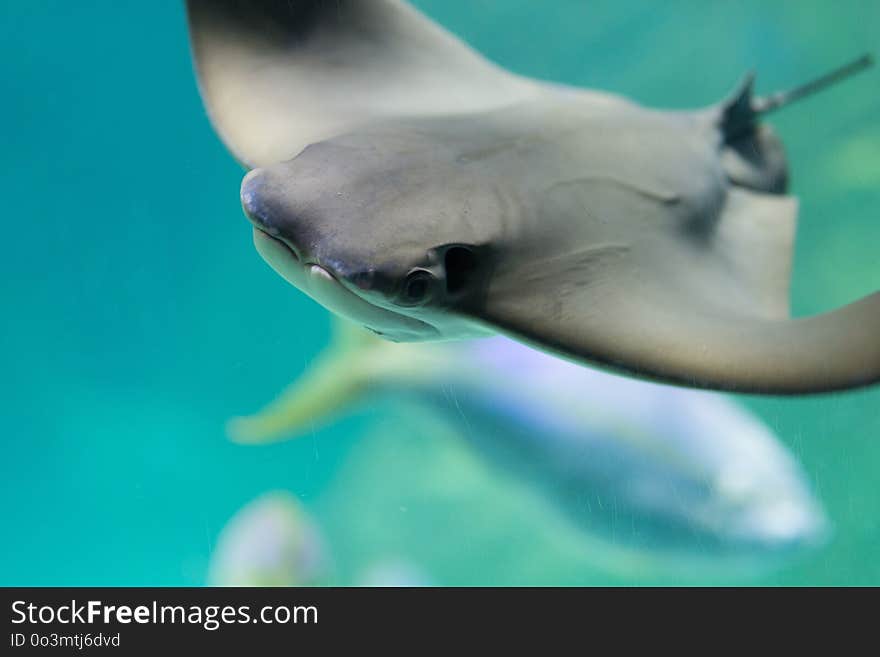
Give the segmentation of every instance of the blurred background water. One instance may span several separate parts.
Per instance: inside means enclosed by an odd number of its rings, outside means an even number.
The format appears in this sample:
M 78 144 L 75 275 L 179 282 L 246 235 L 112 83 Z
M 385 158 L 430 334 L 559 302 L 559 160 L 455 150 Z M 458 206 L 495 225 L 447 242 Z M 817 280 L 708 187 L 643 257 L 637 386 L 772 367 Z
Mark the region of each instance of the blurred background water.
M 264 447 L 236 446 L 223 436 L 228 416 L 254 411 L 303 370 L 329 339 L 330 316 L 271 272 L 255 252 L 237 200 L 241 172 L 219 143 L 206 119 L 192 76 L 182 2 L 7 0 L 0 5 L 0 186 L 4 209 L 0 265 L 3 295 L 0 347 L 3 421 L 0 454 L 1 585 L 192 585 L 204 583 L 210 556 L 224 523 L 243 505 L 267 490 L 288 489 L 320 524 L 333 553 L 338 579 L 348 581 L 377 559 L 411 559 L 437 584 L 602 584 L 651 582 L 606 572 L 594 565 L 576 536 L 546 517 L 541 508 L 487 472 L 461 445 L 427 424 L 403 424 L 391 409 L 376 406 L 295 441 Z M 880 3 L 875 0 L 722 3 L 625 1 L 419 0 L 416 5 L 497 62 L 526 75 L 619 92 L 651 106 L 689 108 L 708 104 L 724 96 L 750 67 L 758 70 L 758 92 L 790 86 L 880 45 Z M 792 305 L 797 315 L 821 311 L 880 289 L 880 74 L 876 70 L 771 119 L 788 146 L 795 192 L 802 198 Z M 741 397 L 801 460 L 836 529 L 829 546 L 755 582 L 771 584 L 880 584 L 880 388 L 801 399 Z M 737 582 L 717 575 L 706 582 Z

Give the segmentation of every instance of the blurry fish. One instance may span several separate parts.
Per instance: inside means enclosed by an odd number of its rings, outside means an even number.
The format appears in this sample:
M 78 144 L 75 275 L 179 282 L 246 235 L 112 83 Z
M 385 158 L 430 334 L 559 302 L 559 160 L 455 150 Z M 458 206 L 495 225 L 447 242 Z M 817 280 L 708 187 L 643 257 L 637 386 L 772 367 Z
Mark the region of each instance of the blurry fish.
M 327 575 L 328 561 L 321 537 L 313 523 L 294 496 L 281 490 L 265 494 L 245 506 L 231 519 L 221 533 L 209 567 L 209 584 L 215 586 L 309 586 L 322 582 Z
M 825 542 L 830 524 L 796 460 L 761 422 L 739 406 L 717 394 L 642 382 L 581 367 L 500 337 L 471 342 L 392 344 L 353 328 L 341 328 L 333 345 L 315 361 L 312 367 L 273 403 L 257 415 L 231 420 L 228 430 L 237 442 L 264 443 L 294 435 L 331 418 L 367 396 L 417 400 L 458 423 L 469 445 L 487 462 L 528 486 L 590 538 L 608 540 L 615 550 L 636 549 L 664 559 L 708 560 L 710 566 L 771 565 Z
M 276 586 L 285 587 L 304 586 L 329 583 L 329 556 L 325 541 L 317 525 L 308 515 L 293 495 L 284 491 L 274 491 L 261 496 L 244 507 L 231 519 L 224 529 L 212 557 L 209 570 L 209 584 L 215 586 Z M 357 585 L 367 587 L 399 587 L 430 586 L 430 578 L 416 565 L 407 559 L 395 558 L 372 562 L 355 580 Z
M 413 563 L 404 559 L 394 558 L 396 559 L 381 560 L 369 565 L 363 573 L 357 578 L 357 585 L 363 587 L 426 587 L 432 585 L 431 579 L 423 570 Z

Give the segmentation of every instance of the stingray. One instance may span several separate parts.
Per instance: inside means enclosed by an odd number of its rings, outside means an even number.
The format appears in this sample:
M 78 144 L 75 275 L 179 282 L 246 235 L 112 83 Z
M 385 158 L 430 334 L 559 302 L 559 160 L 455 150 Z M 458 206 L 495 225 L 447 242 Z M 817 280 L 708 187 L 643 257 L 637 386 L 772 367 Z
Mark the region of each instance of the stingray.
M 799 394 L 857 387 L 880 381 L 880 293 L 808 319 L 790 317 L 788 297 L 798 201 L 787 193 L 788 175 L 782 143 L 760 117 L 870 64 L 868 56 L 794 91 L 765 97 L 755 97 L 751 75 L 723 101 L 693 111 L 659 111 L 609 93 L 572 88 L 521 77 L 497 67 L 401 0 L 187 0 L 191 42 L 200 89 L 213 125 L 231 152 L 250 171 L 242 181 L 241 198 L 259 253 L 279 274 L 327 308 L 393 341 L 454 340 L 500 333 L 581 363 L 681 385 L 760 393 Z

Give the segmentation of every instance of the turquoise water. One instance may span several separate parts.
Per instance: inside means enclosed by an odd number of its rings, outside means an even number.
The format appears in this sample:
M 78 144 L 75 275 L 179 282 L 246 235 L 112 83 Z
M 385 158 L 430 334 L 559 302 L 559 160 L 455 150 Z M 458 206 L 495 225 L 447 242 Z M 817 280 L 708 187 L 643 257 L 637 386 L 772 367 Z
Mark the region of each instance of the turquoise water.
M 574 536 L 543 516 L 540 507 L 489 474 L 444 433 L 423 428 L 404 431 L 386 409 L 373 408 L 293 442 L 255 449 L 231 445 L 223 435 L 226 418 L 258 408 L 301 371 L 326 342 L 330 317 L 271 272 L 255 253 L 237 200 L 241 172 L 222 148 L 205 117 L 191 73 L 181 2 L 78 2 L 31 0 L 0 5 L 0 71 L 4 92 L 0 110 L 4 238 L 0 274 L 5 303 L 0 335 L 4 437 L 0 459 L 1 585 L 202 584 L 211 550 L 225 521 L 243 504 L 270 488 L 288 488 L 300 498 L 324 528 L 343 582 L 375 557 L 404 555 L 442 584 L 573 584 L 630 582 L 593 568 Z M 652 106 L 692 107 L 718 100 L 750 66 L 759 70 L 759 91 L 789 86 L 880 44 L 880 4 L 875 0 L 839 2 L 527 2 L 523 0 L 425 0 L 416 4 L 492 58 L 523 74 L 624 93 Z M 796 191 L 802 199 L 793 295 L 795 313 L 817 312 L 880 289 L 880 75 L 875 71 L 772 119 L 788 146 Z M 880 584 L 880 488 L 880 389 L 806 399 L 744 398 L 801 459 L 837 529 L 830 546 L 757 583 Z

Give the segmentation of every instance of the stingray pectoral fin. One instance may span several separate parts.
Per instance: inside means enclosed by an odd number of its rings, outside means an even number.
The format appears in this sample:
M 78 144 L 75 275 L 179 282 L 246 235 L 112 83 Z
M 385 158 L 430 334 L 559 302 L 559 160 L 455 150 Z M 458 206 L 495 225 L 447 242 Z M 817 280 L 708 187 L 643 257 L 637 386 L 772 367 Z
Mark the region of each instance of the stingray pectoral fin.
M 200 88 L 212 122 L 227 146 L 241 162 L 252 168 L 291 159 L 309 144 L 346 132 L 368 122 L 391 117 L 417 115 L 424 116 L 492 109 L 517 101 L 534 92 L 534 84 L 502 71 L 401 0 L 187 0 L 192 47 Z
M 696 387 L 754 393 L 805 394 L 852 388 L 880 382 L 880 292 L 836 311 L 808 318 L 781 320 L 741 317 L 683 304 L 666 295 L 650 294 L 648 289 L 639 290 L 639 281 L 630 280 L 631 285 L 612 284 L 583 287 L 561 296 L 558 289 L 535 289 L 518 297 L 497 298 L 488 303 L 480 316 L 503 333 L 576 361 L 603 366 L 655 380 Z
M 698 387 L 749 392 L 799 394 L 857 387 L 880 381 L 880 293 L 824 315 L 792 320 L 788 315 L 788 286 L 791 251 L 797 202 L 793 199 L 733 189 L 717 224 L 707 234 L 685 235 L 672 221 L 664 231 L 635 231 L 620 243 L 594 244 L 562 254 L 529 253 L 500 262 L 483 297 L 467 314 L 490 324 L 497 330 L 541 348 L 587 364 L 595 364 L 656 380 Z

